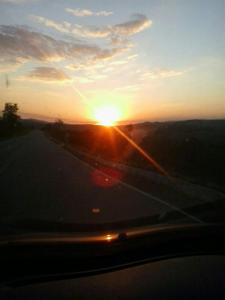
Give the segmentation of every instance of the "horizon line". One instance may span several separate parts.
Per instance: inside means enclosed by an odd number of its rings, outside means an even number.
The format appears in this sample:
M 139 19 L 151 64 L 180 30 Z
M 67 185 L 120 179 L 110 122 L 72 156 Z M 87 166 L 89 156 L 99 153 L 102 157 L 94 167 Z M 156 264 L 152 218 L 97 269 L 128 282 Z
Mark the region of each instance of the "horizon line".
M 195 121 L 199 120 L 199 121 L 203 120 L 207 121 L 208 120 L 225 120 L 225 116 L 220 116 L 222 117 L 209 117 L 181 118 L 175 118 L 155 119 L 151 120 L 147 119 L 137 120 L 132 120 L 122 121 L 124 120 L 117 122 L 117 126 L 124 125 L 134 124 L 147 123 L 161 123 L 168 122 Z M 97 123 L 90 121 L 76 121 L 65 118 L 57 117 L 49 117 L 41 115 L 29 113 L 24 113 L 22 112 L 18 115 L 24 120 L 29 120 L 29 119 L 41 121 L 46 122 L 53 123 L 59 119 L 63 121 L 64 123 L 72 125 L 98 125 Z

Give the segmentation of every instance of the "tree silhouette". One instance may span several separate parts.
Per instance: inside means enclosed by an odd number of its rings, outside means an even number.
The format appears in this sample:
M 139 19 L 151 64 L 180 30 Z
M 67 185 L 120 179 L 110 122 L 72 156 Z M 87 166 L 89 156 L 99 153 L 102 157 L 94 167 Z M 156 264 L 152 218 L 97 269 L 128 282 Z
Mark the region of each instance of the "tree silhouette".
M 64 129 L 64 123 L 61 119 L 57 119 L 54 124 L 55 128 L 56 128 L 61 131 Z
M 18 126 L 18 122 L 20 118 L 18 114 L 17 116 L 17 113 L 19 109 L 17 104 L 15 103 L 5 103 L 5 107 L 2 113 L 3 113 L 2 118 L 3 122 L 10 128 L 14 128 Z

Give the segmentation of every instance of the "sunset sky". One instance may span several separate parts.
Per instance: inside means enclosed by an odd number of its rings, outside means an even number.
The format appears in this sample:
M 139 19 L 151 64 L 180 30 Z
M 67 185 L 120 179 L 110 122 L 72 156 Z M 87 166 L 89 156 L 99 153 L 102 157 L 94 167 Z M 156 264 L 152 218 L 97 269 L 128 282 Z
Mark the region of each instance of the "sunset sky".
M 59 118 L 69 122 L 95 122 L 96 109 L 100 107 L 115 107 L 119 112 L 119 120 L 127 122 L 201 118 L 225 118 L 225 0 L 219 0 L 112 0 L 75 0 L 71 1 L 53 0 L 0 0 L 0 110 L 6 101 L 18 103 L 22 116 L 54 119 Z

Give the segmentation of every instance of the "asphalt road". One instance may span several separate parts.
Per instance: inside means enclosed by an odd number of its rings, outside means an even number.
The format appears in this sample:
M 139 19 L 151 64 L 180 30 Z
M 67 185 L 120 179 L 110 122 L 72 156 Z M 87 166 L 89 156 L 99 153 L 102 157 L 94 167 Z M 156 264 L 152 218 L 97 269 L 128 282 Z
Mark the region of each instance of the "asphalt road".
M 119 182 L 110 185 L 111 178 L 105 174 L 101 173 L 96 173 L 96 170 L 77 158 L 55 143 L 46 137 L 42 132 L 37 130 L 30 133 L 25 136 L 14 138 L 0 143 L 0 183 L 1 187 L 0 202 L 0 220 L 36 219 L 51 220 L 58 220 L 66 222 L 81 223 L 97 223 L 114 222 L 159 214 L 163 214 L 172 209 L 170 205 L 161 201 L 126 184 Z M 99 181 L 107 182 L 107 186 L 99 185 Z

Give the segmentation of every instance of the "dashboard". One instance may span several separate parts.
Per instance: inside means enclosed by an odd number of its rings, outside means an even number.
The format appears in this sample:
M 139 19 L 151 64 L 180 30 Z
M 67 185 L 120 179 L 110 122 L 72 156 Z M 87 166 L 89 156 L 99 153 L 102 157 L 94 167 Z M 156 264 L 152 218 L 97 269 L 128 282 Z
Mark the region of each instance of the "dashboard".
M 104 273 L 99 275 L 80 277 L 72 279 L 59 280 L 43 283 L 39 283 L 22 286 L 4 288 L 0 289 L 0 299 L 22 299 L 26 300 L 47 299 L 58 299 L 62 300 L 67 299 L 88 299 L 92 300 L 97 299 L 138 299 L 136 300 L 147 299 L 225 299 L 225 257 L 221 255 L 204 255 L 202 256 L 196 256 L 167 259 L 148 263 L 138 266 L 126 268 L 122 270 Z
M 81 236 L 65 233 L 61 234 L 25 235 L 0 240 L 0 299 L 23 299 L 27 300 L 46 299 L 74 299 L 133 299 L 138 300 L 147 299 L 225 299 L 225 224 L 204 224 L 202 225 L 186 225 L 158 227 L 136 228 L 110 234 L 106 232 Z

